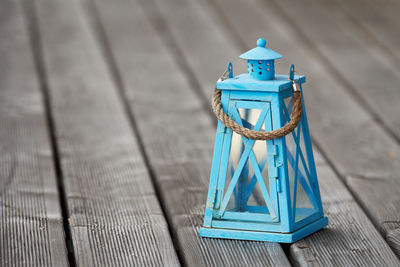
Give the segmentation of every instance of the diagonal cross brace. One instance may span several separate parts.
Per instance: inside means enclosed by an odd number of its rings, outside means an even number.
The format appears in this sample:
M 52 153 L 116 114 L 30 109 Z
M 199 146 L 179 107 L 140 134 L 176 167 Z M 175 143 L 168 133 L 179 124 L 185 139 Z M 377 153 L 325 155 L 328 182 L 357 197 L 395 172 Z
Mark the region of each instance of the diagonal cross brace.
M 226 208 L 229 202 L 229 200 L 239 179 L 241 173 L 246 162 L 249 157 L 252 163 L 256 173 L 256 168 L 260 172 L 259 167 L 258 169 L 258 164 L 254 164 L 252 160 L 253 156 L 255 160 L 255 157 L 252 148 L 256 140 L 245 139 L 244 142 L 245 148 L 240 159 L 238 163 L 237 168 L 227 189 L 227 191 L 223 199 L 219 213 L 221 217 L 224 213 Z M 254 129 L 258 131 L 261 127 L 269 110 L 268 106 L 263 109 L 259 117 Z M 269 201 L 272 209 L 271 202 L 267 192 L 265 185 L 262 181 L 265 187 L 262 194 L 267 193 L 264 197 L 268 196 L 268 200 L 266 200 L 267 206 Z M 271 217 L 276 217 L 275 212 L 271 212 Z M 241 120 L 238 120 L 238 123 L 241 123 Z M 262 180 L 262 177 L 260 174 L 261 178 Z M 261 182 L 260 185 L 261 187 Z
M 299 154 L 300 150 L 296 147 L 295 164 L 295 166 L 294 167 L 292 163 L 290 163 L 294 169 L 294 176 L 293 195 L 293 202 L 292 213 L 292 217 L 294 220 L 296 213 L 296 204 L 297 188 L 298 172 L 298 166 Z M 297 136 L 300 136 L 301 127 L 299 125 L 297 132 Z M 287 149 L 288 155 L 289 153 L 288 158 L 292 156 L 289 151 Z M 290 159 L 289 161 L 291 162 Z
M 255 185 L 256 185 L 257 179 L 256 175 L 254 174 L 251 179 L 248 185 L 248 192 L 245 194 L 244 199 L 245 203 L 249 199 Z M 266 153 L 261 159 L 258 165 L 260 169 L 261 173 L 263 171 L 266 165 L 268 154 Z
M 299 155 L 301 160 L 303 164 L 304 169 L 306 173 L 307 177 L 311 177 L 310 173 L 308 169 L 308 165 L 307 165 L 305 160 L 304 155 L 300 147 L 300 136 L 301 135 L 297 136 L 294 130 L 292 133 L 292 136 L 296 145 L 296 150 L 299 150 Z M 288 111 L 284 103 L 282 103 L 282 104 L 286 118 L 287 118 L 288 114 Z M 303 120 L 303 119 L 304 118 L 300 119 Z
M 257 181 L 258 181 L 263 194 L 264 199 L 267 205 L 270 212 L 271 218 L 273 220 L 277 218 L 275 210 L 273 205 L 263 178 L 260 169 L 259 165 L 253 151 L 251 149 L 249 156 L 251 164 L 252 163 L 254 171 L 254 175 Z M 234 109 L 233 114 L 234 118 L 238 121 L 238 124 L 242 125 L 241 119 L 236 109 Z M 263 108 L 268 110 L 263 118 L 261 115 L 264 115 L 260 113 L 260 117 L 261 117 L 263 122 L 265 121 L 265 117 L 268 115 L 269 107 L 267 107 Z M 245 142 L 250 139 L 248 139 L 242 136 L 243 143 L 244 142 Z M 249 193 L 251 194 L 252 189 Z M 263 169 L 264 165 L 262 168 Z

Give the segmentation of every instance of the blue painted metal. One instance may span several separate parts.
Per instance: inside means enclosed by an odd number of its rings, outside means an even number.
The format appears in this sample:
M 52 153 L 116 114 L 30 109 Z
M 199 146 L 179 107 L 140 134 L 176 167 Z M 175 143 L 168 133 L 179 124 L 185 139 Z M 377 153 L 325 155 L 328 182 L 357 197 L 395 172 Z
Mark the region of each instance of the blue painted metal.
M 247 59 L 248 61 L 248 71 L 249 75 L 252 79 L 264 81 L 265 80 L 270 80 L 274 79 L 275 68 L 274 65 L 274 60 L 282 57 L 280 54 L 270 49 L 265 47 L 267 42 L 261 38 L 257 40 L 257 47 L 241 55 L 240 54 L 240 58 Z
M 252 79 L 264 81 L 265 80 L 270 80 L 274 79 L 275 68 L 274 65 L 274 60 L 282 57 L 280 54 L 270 49 L 265 47 L 267 42 L 261 38 L 257 40 L 257 47 L 248 51 L 239 57 L 248 60 L 248 71 L 249 75 Z
M 297 128 L 287 136 L 273 140 L 263 141 L 250 140 L 233 132 L 219 121 L 217 129 L 204 222 L 204 226 L 200 230 L 200 236 L 207 237 L 280 242 L 294 242 L 328 225 L 328 220 L 323 213 L 305 107 L 303 98 L 303 115 Z M 255 130 L 269 131 L 281 128 L 290 120 L 292 91 L 292 81 L 294 80 L 301 86 L 305 81 L 305 76 L 294 76 L 294 65 L 290 67 L 289 75 L 274 75 L 274 60 L 280 58 L 279 54 L 265 47 L 265 40 L 259 39 L 257 43 L 258 47 L 240 56 L 249 60 L 249 73 L 233 76 L 232 63 L 228 65 L 227 80 L 217 81 L 217 89 L 222 90 L 221 102 L 225 112 L 240 125 Z M 260 67 L 256 64 L 269 64 L 269 73 L 253 74 L 252 67 Z
M 200 229 L 200 236 L 203 237 L 219 238 L 228 239 L 250 240 L 257 241 L 263 241 L 285 243 L 293 243 L 325 227 L 328 223 L 328 217 L 321 217 L 315 221 L 301 228 L 290 233 L 286 233 L 262 231 L 249 231 L 237 230 L 225 228 L 206 228 L 204 227 Z
M 282 55 L 270 49 L 265 47 L 266 45 L 266 41 L 261 38 L 257 40 L 257 47 L 250 50 L 240 55 L 240 58 L 250 60 L 273 60 L 282 58 Z
M 293 63 L 290 67 L 289 76 L 289 80 L 293 81 L 295 79 L 294 76 L 295 70 L 294 65 Z
M 233 78 L 230 78 L 223 81 L 217 82 L 217 89 L 221 89 L 247 91 L 258 91 L 275 92 L 279 92 L 292 89 L 292 82 L 289 80 L 287 75 L 275 75 L 275 78 L 272 80 L 267 81 L 269 82 L 254 79 L 247 73 L 238 75 Z M 296 80 L 300 83 L 305 83 L 305 76 L 294 76 L 295 80 Z

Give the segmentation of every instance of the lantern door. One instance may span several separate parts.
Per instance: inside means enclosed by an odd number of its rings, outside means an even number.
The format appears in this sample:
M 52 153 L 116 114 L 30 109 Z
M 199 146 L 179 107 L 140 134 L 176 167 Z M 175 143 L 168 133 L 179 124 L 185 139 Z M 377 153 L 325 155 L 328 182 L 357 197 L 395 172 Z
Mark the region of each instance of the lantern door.
M 234 132 L 228 128 L 224 128 L 224 133 L 216 193 L 217 193 L 213 217 L 222 220 L 242 221 L 264 223 L 279 222 L 280 219 L 277 186 L 276 153 L 276 147 L 273 140 L 265 141 L 248 139 Z M 247 128 L 258 131 L 272 131 L 272 122 L 271 103 L 266 101 L 229 100 L 228 111 L 228 115 L 239 124 Z

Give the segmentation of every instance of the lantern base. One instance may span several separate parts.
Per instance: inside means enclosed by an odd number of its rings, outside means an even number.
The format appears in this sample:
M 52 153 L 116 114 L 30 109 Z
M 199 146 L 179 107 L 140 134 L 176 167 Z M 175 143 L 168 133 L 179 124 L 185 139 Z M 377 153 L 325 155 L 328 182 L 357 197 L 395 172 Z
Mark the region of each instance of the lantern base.
M 316 221 L 301 228 L 293 232 L 289 233 L 276 233 L 272 232 L 250 231 L 238 230 L 215 228 L 206 228 L 204 227 L 200 228 L 200 237 L 220 238 L 227 239 L 251 240 L 256 241 L 263 241 L 285 243 L 293 243 L 319 230 L 328 225 L 328 217 L 322 217 Z

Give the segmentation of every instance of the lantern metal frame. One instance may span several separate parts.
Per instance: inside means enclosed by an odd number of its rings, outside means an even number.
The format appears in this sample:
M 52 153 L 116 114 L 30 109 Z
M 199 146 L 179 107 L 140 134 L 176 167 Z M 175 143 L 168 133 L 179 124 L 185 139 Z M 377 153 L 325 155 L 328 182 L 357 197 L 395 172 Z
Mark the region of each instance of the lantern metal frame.
M 300 122 L 293 132 L 284 137 L 266 141 L 268 150 L 268 158 L 263 160 L 268 166 L 268 177 L 262 177 L 261 172 L 263 163 L 256 160 L 252 147 L 255 141 L 242 136 L 244 147 L 239 162 L 228 187 L 224 188 L 231 142 L 233 132 L 220 121 L 218 123 L 204 222 L 203 226 L 200 230 L 200 236 L 207 237 L 292 243 L 328 225 L 328 218 L 324 217 L 317 178 L 305 107 L 302 98 L 303 112 Z M 238 108 L 261 109 L 260 116 L 253 130 L 260 130 L 260 126 L 264 123 L 266 131 L 278 129 L 286 124 L 290 119 L 291 106 L 285 104 L 285 100 L 292 96 L 292 83 L 287 75 L 275 75 L 273 80 L 264 81 L 252 79 L 248 74 L 243 74 L 233 77 L 231 64 L 229 78 L 217 83 L 217 89 L 222 91 L 221 101 L 224 111 L 239 124 L 243 126 L 244 120 L 238 115 Z M 249 181 L 247 187 L 240 188 L 246 199 L 254 184 L 258 182 L 267 207 L 248 207 L 244 210 L 238 211 L 226 211 L 227 203 L 233 193 L 234 186 L 238 186 L 239 177 L 246 162 L 251 162 L 254 170 L 254 176 Z M 299 183 L 311 202 L 313 208 L 307 209 L 296 208 L 296 195 Z M 294 153 L 290 152 L 285 141 L 289 138 L 293 138 L 295 149 Z M 294 76 L 302 92 L 302 85 L 305 81 L 305 76 Z M 269 179 L 269 192 L 264 184 L 264 179 Z M 295 177 L 289 177 L 289 168 L 293 169 Z M 304 152 L 300 145 L 301 136 L 303 138 Z M 303 172 L 298 169 L 301 163 L 303 167 Z M 293 186 L 292 191 L 290 183 L 293 179 Z M 303 219 L 296 220 L 297 216 Z

